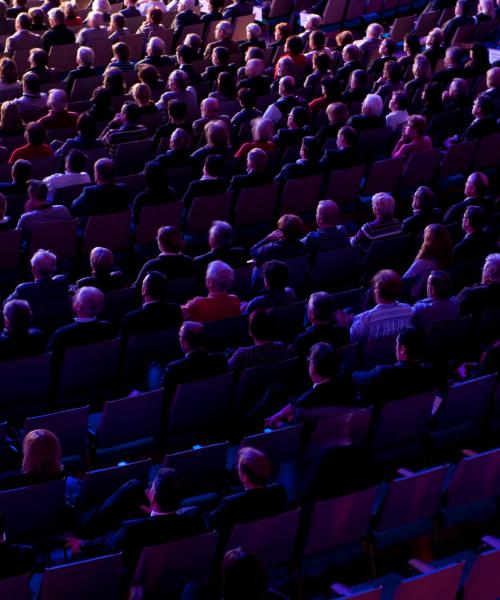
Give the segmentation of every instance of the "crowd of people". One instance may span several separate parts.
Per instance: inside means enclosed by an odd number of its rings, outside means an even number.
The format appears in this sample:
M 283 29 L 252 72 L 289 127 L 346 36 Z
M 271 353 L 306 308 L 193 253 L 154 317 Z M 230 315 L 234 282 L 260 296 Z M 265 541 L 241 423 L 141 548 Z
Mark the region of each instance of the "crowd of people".
M 233 39 L 234 24 L 254 13 L 252 2 L 212 0 L 200 11 L 195 0 L 125 0 L 123 7 L 96 0 L 85 9 L 76 1 L 47 0 L 26 10 L 26 0 L 0 1 L 0 28 L 6 39 L 0 68 L 0 155 L 11 170 L 10 181 L 0 181 L 0 233 L 20 230 L 22 259 L 20 272 L 2 278 L 3 330 L 0 334 L 0 362 L 13 361 L 51 352 L 55 378 L 60 375 L 67 349 L 120 337 L 124 341 L 158 331 L 177 330 L 181 354 L 171 362 L 151 361 L 138 387 L 125 393 L 163 389 L 163 429 L 179 385 L 231 373 L 237 381 L 247 369 L 296 362 L 290 377 L 275 382 L 257 400 L 239 405 L 230 441 L 237 444 L 243 435 L 301 424 L 308 436 L 309 410 L 372 407 L 376 418 L 384 403 L 445 388 L 450 383 L 499 372 L 500 335 L 498 322 L 486 339 L 473 337 L 474 327 L 500 307 L 500 185 L 498 156 L 476 169 L 472 144 L 467 168 L 442 177 L 422 173 L 421 185 L 384 189 L 385 181 L 377 182 L 377 192 L 339 201 L 326 195 L 331 174 L 387 161 L 403 171 L 413 158 L 438 151 L 442 161 L 468 141 L 478 145 L 500 132 L 500 64 L 490 58 L 499 33 L 500 6 L 490 0 L 431 1 L 422 14 L 453 9 L 447 18 L 420 36 L 411 28 L 400 42 L 390 37 L 393 15 L 376 15 L 365 29 L 325 31 L 326 2 L 314 4 L 303 28 L 287 18 L 275 25 L 249 22 L 244 39 Z M 312 499 L 324 474 L 319 459 L 306 475 L 297 467 L 290 486 L 274 481 L 274 466 L 264 451 L 243 446 L 235 459 L 236 476 L 209 498 L 192 498 L 181 471 L 162 466 L 150 484 L 129 480 L 102 503 L 82 512 L 73 506 L 73 526 L 64 539 L 75 560 L 122 551 L 126 577 L 131 578 L 144 547 L 216 530 L 217 598 L 245 600 L 283 597 L 269 588 L 258 558 L 242 549 L 226 549 L 233 525 L 277 514 Z M 66 478 L 68 495 L 81 473 L 66 467 L 57 435 L 38 428 L 20 439 L 20 454 L 1 458 L 0 490 L 10 490 Z M 114 253 L 103 244 L 83 253 L 87 225 L 94 216 L 130 213 L 130 246 Z M 78 254 L 69 264 L 49 249 L 29 250 L 39 225 L 77 220 Z M 435 355 L 427 340 L 430 325 L 469 317 L 471 323 L 460 359 Z M 4 534 L 0 539 L 3 578 L 39 568 L 37 548 L 11 544 Z M 206 325 L 242 316 L 248 319 L 248 332 L 223 352 L 213 352 Z M 311 177 L 320 182 L 315 211 L 297 214 L 284 210 L 291 182 Z M 144 157 L 138 190 L 117 171 L 118 153 L 124 146 L 150 141 L 150 155 Z M 150 244 L 134 244 L 147 208 L 181 203 L 177 222 L 156 222 L 157 236 Z M 315 285 L 314 269 L 326 252 L 332 262 L 352 249 L 353 270 L 324 288 Z M 195 204 L 224 196 L 231 204 L 200 236 L 189 232 Z M 275 193 L 272 220 L 238 227 L 239 200 L 250 190 L 256 213 L 270 189 Z M 108 294 L 129 288 L 136 291 L 135 310 L 103 319 Z M 363 351 L 382 337 L 389 342 L 393 361 L 363 362 Z M 404 240 L 400 257 L 387 251 L 373 273 L 363 261 L 390 240 Z M 305 303 L 298 333 L 279 322 L 278 310 Z M 57 311 L 66 300 L 74 312 L 55 327 L 36 318 L 42 308 Z M 76 63 L 66 72 L 53 66 L 58 46 L 74 48 Z M 31 175 L 41 159 L 59 159 L 65 168 L 36 179 Z M 96 81 L 90 98 L 75 100 L 78 82 Z M 344 363 L 341 349 L 358 344 L 357 360 Z M 203 598 L 205 591 L 188 585 L 183 600 Z M 341 304 L 334 293 L 350 290 L 358 299 Z M 143 38 L 139 58 L 131 40 L 135 33 Z M 305 265 L 297 279 L 291 266 L 301 258 Z M 375 150 L 365 143 L 371 133 L 379 135 Z M 472 32 L 466 44 L 458 37 L 466 26 Z M 64 188 L 80 190 L 62 202 Z M 162 437 L 158 453 L 171 449 Z M 102 47 L 109 50 L 108 64 L 102 61 Z M 91 165 L 88 153 L 103 152 Z M 188 284 L 182 299 L 174 291 Z M 27 52 L 24 73 L 21 53 Z

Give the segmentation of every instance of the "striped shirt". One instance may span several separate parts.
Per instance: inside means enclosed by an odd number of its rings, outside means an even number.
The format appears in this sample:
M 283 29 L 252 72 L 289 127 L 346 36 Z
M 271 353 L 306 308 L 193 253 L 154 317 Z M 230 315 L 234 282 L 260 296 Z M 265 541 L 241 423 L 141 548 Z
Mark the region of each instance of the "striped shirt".
M 412 309 L 408 304 L 397 302 L 387 304 L 378 304 L 372 309 L 364 312 L 356 316 L 352 323 L 350 330 L 351 343 L 367 340 L 369 338 L 376 338 L 388 335 L 396 334 L 403 328 L 409 325 L 412 317 Z
M 359 245 L 365 248 L 367 248 L 372 241 L 378 240 L 387 237 L 397 235 L 401 233 L 401 222 L 397 219 L 389 218 L 387 219 L 378 219 L 368 223 L 365 223 L 351 240 L 351 244 L 354 246 Z

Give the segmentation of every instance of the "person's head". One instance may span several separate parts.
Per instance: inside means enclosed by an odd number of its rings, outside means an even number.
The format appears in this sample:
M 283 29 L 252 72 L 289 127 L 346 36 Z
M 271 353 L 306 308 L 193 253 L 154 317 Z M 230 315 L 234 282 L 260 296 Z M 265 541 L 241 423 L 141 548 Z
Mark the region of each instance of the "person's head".
M 185 151 L 189 149 L 191 141 L 189 134 L 185 130 L 181 128 L 175 129 L 170 138 L 170 149 L 177 151 Z
M 482 284 L 486 285 L 496 283 L 500 283 L 500 253 L 495 253 L 487 256 L 484 263 L 482 271 Z
M 367 95 L 362 103 L 361 111 L 363 115 L 374 116 L 380 115 L 383 110 L 383 100 L 379 95 L 375 94 L 367 94 Z
M 479 0 L 478 7 L 478 12 L 486 15 L 490 17 L 490 19 L 495 20 L 496 15 L 495 14 L 495 5 L 494 0 Z
M 160 25 L 162 24 L 163 18 L 163 13 L 160 8 L 154 7 L 150 7 L 147 12 L 147 21 L 149 24 Z
M 224 160 L 221 155 L 215 154 L 211 154 L 206 157 L 204 164 L 203 170 L 203 174 L 211 177 L 218 178 L 222 178 L 224 171 Z
M 493 100 L 488 96 L 484 94 L 480 94 L 475 98 L 472 109 L 472 113 L 475 118 L 485 118 L 490 116 L 494 114 L 495 109 L 495 105 Z
M 326 41 L 325 34 L 320 30 L 316 30 L 311 32 L 308 39 L 309 41 L 309 46 L 311 50 L 316 51 L 321 51 L 325 46 Z
M 259 148 L 254 148 L 248 153 L 247 158 L 247 173 L 256 172 L 264 172 L 266 169 L 268 160 L 267 155 L 265 151 Z
M 252 89 L 248 88 L 241 88 L 238 92 L 237 96 L 239 104 L 242 108 L 247 110 L 251 109 L 255 107 L 257 101 L 257 97 L 255 93 Z
M 91 99 L 92 105 L 95 109 L 103 111 L 107 111 L 111 110 L 112 104 L 112 90 L 108 87 L 100 86 L 95 88 L 92 94 Z
M 488 70 L 486 77 L 487 87 L 490 89 L 495 89 L 500 87 L 500 66 L 495 66 Z
M 48 14 L 49 24 L 52 28 L 58 25 L 64 24 L 65 16 L 64 11 L 59 8 L 54 8 L 49 10 Z
M 46 204 L 47 200 L 48 190 L 47 185 L 43 181 L 39 180 L 32 179 L 29 183 L 28 188 L 28 200 L 26 204 L 28 210 Z
M 260 39 L 262 35 L 262 31 L 260 27 L 257 23 L 251 23 L 246 26 L 246 39 L 249 41 L 255 40 L 259 40 Z
M 346 124 L 349 118 L 349 112 L 347 107 L 344 103 L 340 102 L 330 103 L 327 107 L 326 112 L 329 123 L 333 125 L 339 124 L 342 125 Z
M 48 250 L 38 249 L 31 258 L 31 266 L 35 281 L 41 278 L 54 276 L 57 266 L 57 256 Z
M 76 149 L 72 149 L 66 156 L 65 161 L 65 167 L 66 171 L 73 173 L 80 173 L 84 170 L 87 160 L 87 156 L 80 150 Z
M 122 105 L 121 114 L 123 122 L 129 124 L 133 125 L 137 124 L 139 120 L 141 115 L 140 110 L 138 106 L 135 102 L 127 102 Z
M 307 318 L 311 324 L 326 324 L 331 322 L 332 320 L 334 309 L 334 304 L 332 296 L 329 293 L 322 291 L 311 294 L 308 301 L 307 308 Z
M 105 299 L 104 293 L 100 289 L 90 286 L 78 288 L 73 299 L 73 310 L 76 316 L 80 318 L 96 318 L 102 311 L 104 309 Z
M 279 96 L 285 97 L 293 94 L 295 87 L 295 81 L 294 77 L 288 75 L 283 77 L 279 81 Z
M 117 61 L 125 61 L 125 62 L 130 60 L 130 50 L 127 44 L 123 42 L 119 42 L 112 45 L 112 50 L 114 57 Z
M 371 39 L 378 40 L 383 33 L 384 33 L 384 29 L 383 26 L 377 23 L 372 23 L 367 27 L 366 32 L 366 37 Z
M 431 259 L 436 261 L 439 268 L 447 268 L 452 262 L 453 244 L 449 233 L 446 227 L 440 224 L 433 223 L 426 226 L 421 247 L 417 255 L 417 259 Z
M 207 123 L 204 128 L 204 132 L 208 147 L 226 150 L 229 146 L 229 133 L 227 125 L 223 120 L 214 120 Z
M 155 477 L 148 492 L 151 508 L 157 512 L 166 513 L 170 513 L 176 511 L 184 497 L 185 493 L 185 487 L 184 482 L 181 476 L 175 469 L 162 467 L 158 472 Z
M 219 115 L 219 99 L 211 97 L 208 97 L 201 101 L 200 107 L 201 117 L 211 119 L 216 119 Z
M 221 12 L 222 8 L 223 8 L 224 4 L 223 0 L 208 0 L 208 4 L 210 11 L 211 12 L 216 13 Z
M 168 79 L 168 86 L 171 91 L 176 92 L 184 91 L 188 87 L 189 83 L 189 75 L 182 70 L 178 69 L 173 71 L 170 75 Z
M 112 95 L 122 95 L 126 88 L 126 84 L 124 78 L 123 73 L 118 67 L 114 67 L 110 66 L 112 67 L 107 68 L 104 74 L 103 85 L 110 90 Z
M 276 335 L 276 316 L 269 310 L 254 310 L 249 317 L 249 334 L 255 344 L 274 340 Z
M 295 72 L 295 65 L 293 60 L 288 56 L 283 56 L 279 61 L 277 67 L 277 74 L 280 79 L 286 76 L 293 76 Z
M 397 49 L 397 45 L 395 41 L 391 38 L 384 38 L 380 44 L 379 48 L 379 52 L 382 57 L 387 57 L 392 56 L 396 53 Z
M 326 52 L 316 52 L 313 56 L 312 62 L 313 64 L 313 69 L 318 72 L 326 74 L 330 67 L 331 62 L 330 58 Z
M 433 211 L 435 206 L 435 198 L 433 190 L 427 186 L 419 186 L 413 195 L 412 203 L 412 207 L 413 211 L 429 213 Z
M 350 74 L 349 81 L 349 87 L 352 89 L 362 89 L 366 87 L 367 83 L 367 72 L 361 69 L 356 69 Z
M 440 85 L 436 82 L 427 82 L 424 87 L 422 94 L 422 98 L 424 105 L 427 109 L 438 112 L 442 107 L 442 89 Z M 420 116 L 418 115 L 412 115 L 415 116 Z
M 408 96 L 402 91 L 398 91 L 392 93 L 391 99 L 389 103 L 389 108 L 392 112 L 399 111 L 407 111 L 410 105 L 410 100 Z
M 95 54 L 92 48 L 84 46 L 80 46 L 77 51 L 77 56 L 76 58 L 78 66 L 83 66 L 92 67 L 94 63 L 95 59 Z
M 233 29 L 230 21 L 220 21 L 217 25 L 215 29 L 215 36 L 217 40 L 227 39 L 231 38 Z
M 348 45 L 353 44 L 354 40 L 354 36 L 352 32 L 348 30 L 344 30 L 335 35 L 335 39 L 337 46 L 342 49 Z
M 478 171 L 474 171 L 467 179 L 465 185 L 464 193 L 466 197 L 480 197 L 486 195 L 488 192 L 489 186 L 489 182 L 488 177 L 483 173 Z
M 452 99 L 457 100 L 462 100 L 460 99 L 466 100 L 468 91 L 468 85 L 466 80 L 462 78 L 454 78 L 451 82 L 449 88 L 449 94 Z
M 176 226 L 163 226 L 158 229 L 157 236 L 157 241 L 160 252 L 166 254 L 166 253 L 175 254 L 181 253 L 185 246 L 185 242 L 181 232 Z
M 313 14 L 309 14 L 307 18 L 304 26 L 306 31 L 311 31 L 318 30 L 320 27 L 322 22 L 322 18 L 320 15 L 312 13 Z
M 431 64 L 428 58 L 423 54 L 419 54 L 415 57 L 412 69 L 413 76 L 418 79 L 429 80 L 432 78 L 432 73 Z
M 436 27 L 430 31 L 427 35 L 425 44 L 427 48 L 437 48 L 444 44 L 444 35 L 442 29 Z
M 192 47 L 186 44 L 182 44 L 176 47 L 176 55 L 177 61 L 179 65 L 186 64 L 191 64 L 195 60 L 196 56 L 194 51 Z
M 96 123 L 93 117 L 87 112 L 80 114 L 77 120 L 77 130 L 80 136 L 87 138 L 95 138 L 96 134 Z
M 329 380 L 334 376 L 338 366 L 338 360 L 333 347 L 331 344 L 324 342 L 320 342 L 315 344 L 311 347 L 308 359 L 309 363 L 309 376 L 314 384 L 324 382 Z
M 104 22 L 104 15 L 102 12 L 98 11 L 91 11 L 88 15 L 87 20 L 87 24 L 89 28 L 99 28 L 103 26 Z
M 479 68 L 486 70 L 490 67 L 489 55 L 488 48 L 483 44 L 475 42 L 470 50 L 470 64 Z
M 13 181 L 20 184 L 25 184 L 31 179 L 32 171 L 32 166 L 30 162 L 26 160 L 22 159 L 18 159 L 12 166 L 11 175 Z
M 462 228 L 465 233 L 469 234 L 481 231 L 483 229 L 485 222 L 485 212 L 483 208 L 479 206 L 471 206 L 469 205 L 466 209 L 463 215 L 462 224 Z
M 257 59 L 264 60 L 264 54 L 262 48 L 261 48 L 257 46 L 249 46 L 245 53 L 244 57 L 245 69 L 245 74 L 246 72 L 246 64 L 247 66 L 249 60 L 257 58 Z
M 471 5 L 469 1 L 470 0 L 457 0 L 456 4 L 455 5 L 455 15 L 458 16 L 462 15 L 463 16 L 468 16 L 471 10 Z
M 146 189 L 159 194 L 163 193 L 168 184 L 167 172 L 157 160 L 147 161 L 143 170 Z
M 405 34 L 403 44 L 403 48 L 407 55 L 411 56 L 415 56 L 421 52 L 421 45 L 419 36 L 415 33 L 410 32 L 410 33 Z
M 181 123 L 185 121 L 188 113 L 187 106 L 184 102 L 177 100 L 173 99 L 168 102 L 167 107 L 168 116 L 170 121 L 176 123 Z
M 374 214 L 377 219 L 392 219 L 394 215 L 395 201 L 392 195 L 384 192 L 376 193 L 372 198 L 372 210 Z
M 113 160 L 109 158 L 103 158 L 96 161 L 94 165 L 94 178 L 96 183 L 99 184 L 110 183 L 114 181 L 115 171 L 115 166 Z
M 25 138 L 26 142 L 32 145 L 36 146 L 40 146 L 44 144 L 46 137 L 46 131 L 44 127 L 40 124 L 36 122 L 30 122 L 26 127 L 25 134 Z
M 394 270 L 385 269 L 376 273 L 372 280 L 372 285 L 374 297 L 377 304 L 389 304 L 397 301 L 401 294 L 403 286 L 401 277 Z
M 194 33 L 187 34 L 184 40 L 184 44 L 187 45 L 192 48 L 195 53 L 198 53 L 202 45 L 202 41 L 200 36 L 199 35 Z
M 265 68 L 265 64 L 263 60 L 256 58 L 252 58 L 246 63 L 245 68 L 246 76 L 249 78 L 261 76 L 263 73 Z
M 265 486 L 272 474 L 272 466 L 267 456 L 260 450 L 250 447 L 243 447 L 238 451 L 236 459 L 236 466 L 239 478 L 244 488 L 247 489 Z
M 423 349 L 423 342 L 424 342 L 422 333 L 417 328 L 411 327 L 405 327 L 399 331 L 396 340 L 396 357 L 398 361 L 408 361 L 420 359 Z
M 228 249 L 231 247 L 233 239 L 233 229 L 231 225 L 224 221 L 217 220 L 212 223 L 209 232 L 208 241 L 210 249 Z
M 453 278 L 451 274 L 446 271 L 438 270 L 432 270 L 427 279 L 427 296 L 434 300 L 447 300 L 453 295 Z
M 349 126 L 344 126 L 339 129 L 337 136 L 337 148 L 342 149 L 356 146 L 358 140 L 358 136 L 357 131 L 353 128 Z
M 275 26 L 274 35 L 274 39 L 279 42 L 285 42 L 287 38 L 291 35 L 291 30 L 289 24 L 285 22 L 280 22 Z
M 259 142 L 270 141 L 274 134 L 275 129 L 274 126 L 274 122 L 270 119 L 265 119 L 261 117 L 252 120 L 251 124 L 252 128 L 252 136 L 253 140 Z
M 117 32 L 123 30 L 125 26 L 125 19 L 122 14 L 118 13 L 115 13 L 111 15 L 110 24 L 110 30 L 113 32 Z
M 272 260 L 265 262 L 262 268 L 262 274 L 265 288 L 272 291 L 280 291 L 284 290 L 289 280 L 289 272 L 286 263 L 276 260 Z
M 222 580 L 223 596 L 224 600 L 259 600 L 267 597 L 267 580 L 265 571 L 258 557 L 254 554 L 248 553 L 241 548 L 236 548 L 230 550 L 225 554 L 222 567 Z
M 54 112 L 59 113 L 63 112 L 67 109 L 68 101 L 67 96 L 65 91 L 60 89 L 51 89 L 48 95 L 47 104 L 48 108 Z
M 157 302 L 162 301 L 165 296 L 167 288 L 167 278 L 161 273 L 157 271 L 150 271 L 143 280 L 142 287 L 142 295 L 144 302 Z
M 359 61 L 361 56 L 361 51 L 357 45 L 350 43 L 345 46 L 342 51 L 342 57 L 345 63 L 347 63 L 355 61 Z
M 179 340 L 181 348 L 186 354 L 204 349 L 206 342 L 206 333 L 204 325 L 201 323 L 190 321 L 185 321 L 179 331 Z
M 303 233 L 304 225 L 302 219 L 296 215 L 290 214 L 285 214 L 280 217 L 278 221 L 278 230 L 281 232 L 283 239 L 289 242 L 294 242 L 298 240 Z
M 335 227 L 338 225 L 340 212 L 338 205 L 332 200 L 321 200 L 318 204 L 316 211 L 316 222 L 319 229 L 327 229 Z
M 28 12 L 32 20 L 32 27 L 41 28 L 46 28 L 45 19 L 46 21 L 46 15 L 44 10 L 39 7 L 31 7 Z M 68 4 L 72 4 L 71 2 L 67 3 Z
M 113 254 L 109 249 L 102 247 L 94 247 L 90 254 L 90 261 L 91 271 L 93 276 L 105 276 L 111 274 L 114 264 L 114 258 Z
M 320 85 L 322 94 L 325 99 L 329 102 L 338 100 L 341 94 L 341 87 L 338 80 L 330 76 L 326 76 L 321 79 Z
M 151 102 L 151 92 L 150 88 L 147 84 L 143 83 L 136 83 L 131 88 L 130 92 L 135 104 L 140 107 L 144 106 L 148 106 Z
M 16 64 L 12 59 L 5 57 L 0 60 L 0 81 L 7 84 L 12 84 L 16 82 L 18 76 Z
M 4 327 L 6 331 L 14 333 L 22 333 L 28 331 L 32 317 L 32 312 L 29 303 L 25 300 L 14 299 L 6 302 L 3 307 Z
M 39 76 L 36 73 L 28 72 L 23 75 L 22 81 L 23 87 L 23 93 L 36 95 L 40 93 L 40 88 L 41 84 Z
M 321 157 L 322 149 L 320 141 L 314 136 L 305 136 L 302 140 L 300 151 L 300 156 L 302 160 L 318 161 Z
M 405 126 L 405 131 L 407 135 L 409 135 L 410 139 L 415 140 L 422 138 L 425 135 L 427 127 L 427 123 L 424 117 L 420 115 L 411 115 L 408 119 Z
M 218 74 L 217 81 L 217 91 L 226 97 L 232 99 L 236 96 L 237 92 L 236 86 L 235 79 L 233 74 L 227 71 L 224 71 Z
M 45 429 L 36 429 L 27 433 L 23 441 L 23 453 L 22 470 L 24 474 L 39 476 L 45 476 L 57 473 L 63 470 L 61 462 L 61 448 L 60 443 L 55 434 Z
M 4 101 L 1 106 L 0 111 L 0 128 L 5 131 L 21 132 L 25 125 L 20 115 L 18 105 L 12 101 Z
M 148 85 L 151 89 L 157 86 L 160 79 L 160 75 L 158 69 L 154 65 L 146 64 L 139 64 L 138 67 L 138 78 L 141 83 Z
M 195 0 L 180 0 L 178 7 L 178 12 L 185 11 L 193 11 L 195 7 Z
M 459 67 L 461 65 L 461 61 L 462 53 L 461 49 L 455 46 L 451 46 L 446 49 L 444 61 L 444 66 L 447 68 Z
M 302 106 L 295 106 L 290 112 L 287 120 L 287 124 L 289 128 L 302 128 L 307 125 L 309 116 L 306 108 Z
M 400 82 L 403 76 L 402 72 L 401 67 L 397 61 L 386 61 L 383 67 L 383 77 L 388 81 L 393 84 Z
M 206 270 L 205 283 L 207 288 L 210 293 L 215 292 L 227 292 L 233 283 L 234 279 L 234 271 L 228 264 L 219 260 L 210 262 Z
M 165 52 L 165 42 L 159 37 L 154 36 L 149 39 L 147 46 L 146 51 L 147 56 L 154 57 L 158 57 L 162 56 Z M 192 52 L 191 48 L 187 47 Z
M 15 21 L 15 27 L 16 31 L 27 30 L 31 28 L 32 23 L 32 19 L 30 15 L 26 12 L 22 12 L 16 16 Z

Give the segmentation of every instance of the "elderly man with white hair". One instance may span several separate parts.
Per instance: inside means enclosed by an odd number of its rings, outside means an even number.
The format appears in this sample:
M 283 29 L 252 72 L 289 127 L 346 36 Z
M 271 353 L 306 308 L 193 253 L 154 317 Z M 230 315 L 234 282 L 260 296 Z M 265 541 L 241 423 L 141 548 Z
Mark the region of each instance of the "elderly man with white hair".
M 500 306 L 500 253 L 495 253 L 487 256 L 483 265 L 481 283 L 463 289 L 459 294 L 457 298 L 460 306 L 460 314 L 463 316 L 473 314 L 471 315 L 478 316 L 485 311 L 492 309 L 498 309 Z
M 219 114 L 220 104 L 218 98 L 208 97 L 201 101 L 200 108 L 201 118 L 193 122 L 193 134 L 196 136 L 200 136 L 203 132 L 205 125 L 211 121 L 217 120 L 221 118 L 229 124 L 229 117 L 220 117 Z
M 272 120 L 275 125 L 286 120 L 292 109 L 299 104 L 299 100 L 295 93 L 295 79 L 291 76 L 284 76 L 279 81 L 279 92 L 280 98 L 272 104 L 270 104 L 264 113 L 263 118 Z
M 217 47 L 222 46 L 228 50 L 230 55 L 233 54 L 239 53 L 239 45 L 231 39 L 233 31 L 233 27 L 229 21 L 220 21 L 217 25 L 215 31 L 215 41 L 208 44 L 205 49 L 204 56 L 205 59 L 211 59 L 213 49 Z
M 241 52 L 245 53 L 249 48 L 255 47 L 260 48 L 264 50 L 266 47 L 266 43 L 264 39 L 262 39 L 262 30 L 260 26 L 256 23 L 249 23 L 246 27 L 246 40 L 238 41 L 240 48 Z
M 232 317 L 240 314 L 240 299 L 235 295 L 227 293 L 234 281 L 234 271 L 228 264 L 219 260 L 209 263 L 206 271 L 205 284 L 209 294 L 205 297 L 196 297 L 182 306 L 183 316 L 185 320 L 207 321 Z
M 310 34 L 314 31 L 320 30 L 322 22 L 322 18 L 319 14 L 310 13 L 306 18 L 304 24 L 304 31 L 299 34 L 299 36 L 305 43 L 309 38 Z
M 367 28 L 365 37 L 356 44 L 364 53 L 365 58 L 367 58 L 374 52 L 379 48 L 381 41 L 381 36 L 384 32 L 383 26 L 377 23 L 370 23 Z
M 48 114 L 40 118 L 38 122 L 47 130 L 63 129 L 75 127 L 78 119 L 78 113 L 67 110 L 68 104 L 68 100 L 66 92 L 60 89 L 51 89 L 48 95 L 47 106 L 49 110 Z
M 486 78 L 487 90 L 482 94 L 492 99 L 496 103 L 497 109 L 500 102 L 500 66 L 495 66 L 497 67 L 493 67 L 487 71 Z
M 136 64 L 137 68 L 141 64 L 150 64 L 158 68 L 174 64 L 176 63 L 171 57 L 165 54 L 166 49 L 165 42 L 160 37 L 152 36 L 149 40 L 146 47 L 146 56 Z
M 383 100 L 378 94 L 368 94 L 362 104 L 361 113 L 360 115 L 354 115 L 349 119 L 347 124 L 355 129 L 359 132 L 386 126 L 385 125 L 385 118 L 383 114 Z
M 88 77 L 93 77 L 97 75 L 98 71 L 94 66 L 95 58 L 95 54 L 92 48 L 85 46 L 80 46 L 77 51 L 76 60 L 77 67 L 69 72 L 65 80 L 66 84 L 66 90 L 68 94 L 70 93 L 75 80 L 78 79 Z
M 332 251 L 350 246 L 344 227 L 339 224 L 340 213 L 338 205 L 332 200 L 321 200 L 318 204 L 316 211 L 316 219 L 317 229 L 308 233 L 302 240 L 303 243 L 309 253 Z
M 67 298 L 68 294 L 68 283 L 66 277 L 59 275 L 55 275 L 57 268 L 57 256 L 48 250 L 40 249 L 31 257 L 31 265 L 34 281 L 19 284 L 7 300 L 20 299 L 28 301 L 32 307 L 35 304 L 46 303 Z
M 75 316 L 74 323 L 58 328 L 53 334 L 48 345 L 48 351 L 52 352 L 57 360 L 61 359 L 64 352 L 67 348 L 85 345 L 113 338 L 115 334 L 110 322 L 98 320 L 99 314 L 103 311 L 105 304 L 105 297 L 103 292 L 97 288 L 88 286 L 80 288 L 74 296 L 72 306 Z
M 52 8 L 48 13 L 48 17 L 50 29 L 43 34 L 42 39 L 42 46 L 47 53 L 53 45 L 58 45 L 70 44 L 75 42 L 75 35 L 65 24 L 65 15 L 63 10 L 59 8 Z
M 375 216 L 375 220 L 365 223 L 351 239 L 352 246 L 360 246 L 366 249 L 373 241 L 392 236 L 397 235 L 401 233 L 401 224 L 399 220 L 394 217 L 395 201 L 392 195 L 388 193 L 383 192 L 375 194 L 372 198 L 372 210 Z
M 180 0 L 178 7 L 178 12 L 172 25 L 174 32 L 174 40 L 178 40 L 184 26 L 188 26 L 198 24 L 200 23 L 200 16 L 194 12 L 195 4 L 195 0 Z
M 80 46 L 90 46 L 92 41 L 100 39 L 108 39 L 108 31 L 104 24 L 104 13 L 97 11 L 91 11 L 88 16 L 87 21 L 87 26 L 79 31 L 76 41 Z
M 245 265 L 248 255 L 244 248 L 232 246 L 234 234 L 232 226 L 228 222 L 218 220 L 213 222 L 209 232 L 208 244 L 210 249 L 207 253 L 195 257 L 196 268 L 201 272 L 205 272 L 208 265 L 212 262 L 216 260 L 222 261 L 234 268 L 237 268 Z
M 237 89 L 248 88 L 254 91 L 257 96 L 261 96 L 269 94 L 271 78 L 264 74 L 265 68 L 265 62 L 261 59 L 257 58 L 253 58 L 248 60 L 245 66 L 245 77 L 238 82 Z

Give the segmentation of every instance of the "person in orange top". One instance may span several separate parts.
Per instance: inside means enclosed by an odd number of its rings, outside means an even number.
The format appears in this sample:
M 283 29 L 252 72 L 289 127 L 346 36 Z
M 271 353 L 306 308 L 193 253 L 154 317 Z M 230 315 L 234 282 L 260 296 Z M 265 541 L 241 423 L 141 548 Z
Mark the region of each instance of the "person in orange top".
M 307 59 L 303 53 L 303 43 L 301 39 L 297 34 L 292 36 L 288 37 L 285 43 L 285 52 L 275 66 L 274 77 L 277 78 L 279 74 L 279 64 L 284 57 L 289 57 L 293 60 L 295 67 L 299 70 L 305 70 L 307 63 Z
M 425 118 L 419 115 L 410 116 L 403 129 L 403 133 L 392 154 L 392 158 L 402 158 L 406 161 L 411 154 L 426 151 L 432 149 L 432 142 L 431 138 L 425 135 L 427 127 Z
M 253 141 L 244 143 L 235 154 L 235 158 L 238 160 L 244 160 L 252 149 L 259 148 L 265 151 L 266 153 L 275 150 L 276 146 L 272 140 L 275 132 L 274 122 L 270 119 L 262 118 L 257 118 L 252 120 L 252 135 Z
M 196 297 L 180 308 L 182 308 L 183 316 L 185 320 L 193 320 L 201 322 L 232 317 L 240 314 L 240 300 L 237 295 L 228 294 L 228 290 L 231 286 L 234 280 L 234 271 L 228 264 L 219 260 L 209 263 L 206 271 L 205 284 L 209 294 L 205 297 Z
M 53 150 L 49 145 L 45 144 L 46 132 L 43 126 L 36 122 L 32 122 L 27 125 L 25 132 L 25 137 L 26 145 L 15 149 L 10 156 L 8 163 L 13 164 L 19 159 L 31 160 L 33 159 L 49 157 L 53 156 Z

